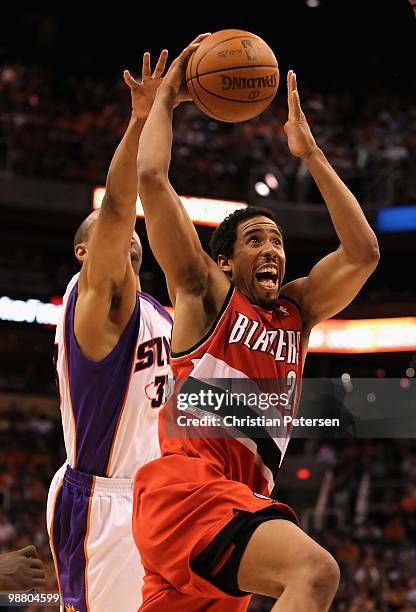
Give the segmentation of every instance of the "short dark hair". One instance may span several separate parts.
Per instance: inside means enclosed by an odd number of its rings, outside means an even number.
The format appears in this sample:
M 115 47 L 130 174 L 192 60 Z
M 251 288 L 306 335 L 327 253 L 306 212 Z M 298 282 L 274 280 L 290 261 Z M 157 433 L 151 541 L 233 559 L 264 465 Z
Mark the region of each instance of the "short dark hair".
M 210 246 L 212 258 L 217 262 L 218 256 L 223 255 L 228 258 L 233 255 L 234 246 L 237 236 L 237 228 L 240 223 L 251 218 L 258 216 L 264 216 L 275 222 L 280 231 L 281 231 L 273 212 L 268 209 L 257 207 L 249 207 L 242 209 L 238 209 L 226 217 L 215 230 L 210 239 Z
M 78 228 L 75 234 L 74 239 L 74 249 L 78 245 L 84 242 L 88 241 L 91 229 L 94 225 L 98 217 L 99 210 L 95 210 L 86 217 Z

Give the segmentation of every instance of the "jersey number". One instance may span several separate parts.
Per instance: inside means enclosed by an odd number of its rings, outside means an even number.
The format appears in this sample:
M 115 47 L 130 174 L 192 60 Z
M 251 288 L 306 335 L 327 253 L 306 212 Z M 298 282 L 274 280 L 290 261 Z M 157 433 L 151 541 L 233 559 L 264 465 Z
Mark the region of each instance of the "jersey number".
M 168 380 L 168 375 L 162 375 L 160 376 L 156 376 L 154 380 L 150 384 L 146 386 L 145 390 L 147 397 L 151 400 L 150 404 L 152 408 L 160 408 L 165 401 L 165 390 Z

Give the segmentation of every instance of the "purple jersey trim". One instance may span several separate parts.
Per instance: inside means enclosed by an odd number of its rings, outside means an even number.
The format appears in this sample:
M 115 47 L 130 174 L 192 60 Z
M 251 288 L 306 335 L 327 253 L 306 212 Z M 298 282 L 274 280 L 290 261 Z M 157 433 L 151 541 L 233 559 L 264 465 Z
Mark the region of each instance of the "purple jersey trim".
M 70 392 L 75 424 L 76 448 L 76 468 L 83 472 L 100 476 L 107 476 L 107 470 L 114 438 L 129 386 L 135 356 L 135 352 L 140 326 L 140 301 L 138 295 L 133 313 L 117 344 L 105 358 L 97 362 L 87 358 L 82 352 L 74 335 L 74 315 L 77 296 L 77 285 L 75 285 L 68 298 L 65 319 L 65 338 Z
M 152 296 L 144 292 L 139 292 L 140 297 L 144 299 L 150 303 L 172 326 L 173 323 L 173 319 L 168 311 Z

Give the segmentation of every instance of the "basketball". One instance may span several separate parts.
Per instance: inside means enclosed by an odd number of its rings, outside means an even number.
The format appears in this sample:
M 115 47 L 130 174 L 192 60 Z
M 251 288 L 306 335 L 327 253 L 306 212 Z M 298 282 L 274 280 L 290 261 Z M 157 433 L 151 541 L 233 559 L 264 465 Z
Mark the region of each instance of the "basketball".
M 265 110 L 274 98 L 279 84 L 279 69 L 275 55 L 268 45 L 257 35 L 241 30 L 230 29 L 219 31 L 204 39 L 197 50 L 190 57 L 187 65 L 186 80 L 190 94 L 200 110 L 209 116 L 224 122 L 238 122 L 251 119 Z

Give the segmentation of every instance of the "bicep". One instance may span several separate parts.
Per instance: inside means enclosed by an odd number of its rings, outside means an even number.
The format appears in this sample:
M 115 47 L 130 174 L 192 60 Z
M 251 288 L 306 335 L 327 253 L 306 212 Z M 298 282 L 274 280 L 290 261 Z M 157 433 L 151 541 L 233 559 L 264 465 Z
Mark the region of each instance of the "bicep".
M 141 200 L 144 207 L 146 228 L 151 248 L 167 279 L 170 294 L 173 299 L 178 288 L 183 287 L 187 288 L 192 292 L 198 292 L 206 285 L 208 273 L 207 259 L 194 226 L 175 191 L 166 177 L 142 177 L 139 186 Z
M 103 358 L 114 348 L 133 313 L 136 302 L 136 279 L 133 269 L 129 266 L 119 292 L 113 293 L 111 285 L 105 283 L 95 286 L 88 286 L 79 279 L 77 300 L 75 308 L 74 325 L 74 334 L 83 353 L 88 357 L 94 360 L 99 360 Z
M 352 261 L 346 257 L 342 246 L 319 261 L 312 269 L 308 276 L 289 283 L 286 287 L 282 288 L 282 292 L 296 299 L 300 305 L 305 323 L 311 327 L 323 320 L 333 316 L 348 306 L 358 293 L 377 265 L 373 261 L 365 262 L 358 262 Z
M 84 263 L 82 275 L 86 278 L 88 286 L 93 287 L 103 284 L 120 284 L 125 277 L 130 259 L 130 246 L 134 231 L 136 216 L 136 212 L 133 208 L 128 211 L 120 211 L 115 208 L 105 194 L 94 230 L 88 244 L 88 255 Z

